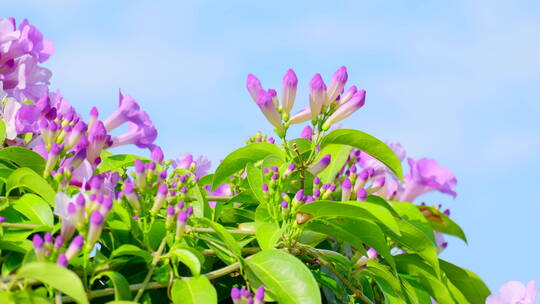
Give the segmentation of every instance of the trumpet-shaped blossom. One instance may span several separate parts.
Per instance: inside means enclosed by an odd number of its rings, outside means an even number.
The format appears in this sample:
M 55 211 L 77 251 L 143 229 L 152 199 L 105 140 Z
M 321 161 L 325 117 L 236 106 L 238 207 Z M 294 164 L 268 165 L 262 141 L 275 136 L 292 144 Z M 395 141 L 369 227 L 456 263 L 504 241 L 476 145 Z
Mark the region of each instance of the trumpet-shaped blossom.
M 129 94 L 124 96 L 120 91 L 119 96 L 119 105 L 117 109 L 104 121 L 104 125 L 108 133 L 109 132 L 115 129 L 123 124 L 127 122 L 137 122 L 139 118 L 139 113 L 141 110 L 136 100 L 132 98 Z
M 410 168 L 410 173 L 405 176 L 404 190 L 400 197 L 400 201 L 414 201 L 419 196 L 428 192 L 437 191 L 453 196 L 455 198 L 457 194 L 453 189 L 456 185 L 457 181 L 453 173 L 447 168 L 440 167 L 436 160 L 427 158 L 423 158 L 417 161 L 409 157 L 408 161 Z
M 278 133 L 283 132 L 284 128 L 280 116 L 272 99 L 272 95 L 268 92 L 264 90 L 260 90 L 256 99 L 256 103 L 259 107 L 266 118 L 276 129 Z
M 502 285 L 500 289 L 498 294 L 493 294 L 489 296 L 486 300 L 486 304 L 534 304 L 536 301 L 538 293 L 540 290 L 535 287 L 537 281 L 531 280 L 526 286 L 522 283 L 518 281 L 510 281 Z
M 331 154 L 326 154 L 328 155 L 325 155 L 314 165 L 310 168 L 307 170 L 310 172 L 314 175 L 316 175 L 325 169 L 330 164 L 331 160 Z
M 207 157 L 203 155 L 199 156 L 195 161 L 193 155 L 188 153 L 182 153 L 178 159 L 172 162 L 174 168 L 179 168 L 189 170 L 193 164 L 194 167 L 193 174 L 199 178 L 207 174 L 211 166 L 211 161 Z
M 339 95 L 340 97 L 340 95 L 344 89 L 345 85 L 347 81 L 348 77 L 347 71 L 345 66 L 342 66 L 335 72 L 332 78 L 332 80 L 328 88 L 327 93 L 327 98 L 324 105 L 328 105 L 334 102 Z
M 15 18 L 0 18 L 0 80 L 3 84 L 3 88 L 8 94 L 8 96 L 13 97 L 22 102 L 28 99 L 37 100 L 41 97 L 47 94 L 47 88 L 51 74 L 49 70 L 38 65 L 46 60 L 55 51 L 52 42 L 43 39 L 43 36 L 37 28 L 31 25 L 25 19 L 17 28 Z
M 296 75 L 292 69 L 289 69 L 283 78 L 282 83 L 283 88 L 282 99 L 282 107 L 284 112 L 288 115 L 293 107 L 296 96 L 298 80 Z
M 360 90 L 355 93 L 351 99 L 344 103 L 340 105 L 337 109 L 326 121 L 323 125 L 323 130 L 329 130 L 330 126 L 346 118 L 359 109 L 365 104 L 365 100 L 366 90 Z
M 316 73 L 310 82 L 310 95 L 309 99 L 311 114 L 311 120 L 315 120 L 321 111 L 325 103 L 326 97 L 326 86 L 320 74 Z
M 124 145 L 134 144 L 140 148 L 149 148 L 153 146 L 153 143 L 157 137 L 157 131 L 155 127 L 146 112 L 139 111 L 136 118 L 128 123 L 128 130 L 127 132 L 116 137 L 112 138 L 112 143 L 111 147 L 116 147 Z
M 232 193 L 231 188 L 229 184 L 223 184 L 219 186 L 218 187 L 215 191 L 211 191 L 212 187 L 211 185 L 204 186 L 204 187 L 207 191 L 207 195 L 210 196 L 228 196 L 232 195 Z M 210 208 L 215 208 L 217 204 L 217 201 L 208 201 Z

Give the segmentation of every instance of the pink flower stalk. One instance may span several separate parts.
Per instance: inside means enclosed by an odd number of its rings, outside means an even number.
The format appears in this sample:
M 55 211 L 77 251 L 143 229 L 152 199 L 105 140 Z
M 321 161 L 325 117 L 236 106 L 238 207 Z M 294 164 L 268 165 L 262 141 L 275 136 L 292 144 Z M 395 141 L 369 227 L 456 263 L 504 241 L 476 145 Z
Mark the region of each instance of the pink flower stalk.
M 337 109 L 326 121 L 322 126 L 323 130 L 329 130 L 330 126 L 346 118 L 362 107 L 365 103 L 365 99 L 366 91 L 364 90 L 360 90 L 356 92 L 352 98 L 346 102 L 340 105 Z
M 83 246 L 84 242 L 84 237 L 81 235 L 77 235 L 72 241 L 67 249 L 65 253 L 68 261 L 77 256 L 80 252 Z
M 309 106 L 301 110 L 291 117 L 288 122 L 291 125 L 300 123 L 305 122 L 311 119 L 312 118 L 311 109 Z
M 317 163 L 307 170 L 310 172 L 314 175 L 316 175 L 324 170 L 330 164 L 331 160 L 331 154 L 326 154 L 328 155 L 323 156 Z
M 97 211 L 93 211 L 90 217 L 90 227 L 88 233 L 87 247 L 88 249 L 92 249 L 94 245 L 99 239 L 100 238 L 103 227 L 104 222 L 104 218 L 102 214 L 98 211 L 96 210 Z
M 314 122 L 325 104 L 326 96 L 326 86 L 320 74 L 316 73 L 310 82 L 310 96 L 309 100 L 311 112 L 311 118 Z
M 260 81 L 259 80 L 256 76 L 252 74 L 248 74 L 247 79 L 246 87 L 251 96 L 253 100 L 257 103 L 258 96 L 260 91 L 264 89 L 263 88 Z
M 345 178 L 341 185 L 342 189 L 342 201 L 349 201 L 351 196 L 352 184 L 349 178 Z
M 119 104 L 117 109 L 104 121 L 104 125 L 108 133 L 109 132 L 115 129 L 123 124 L 127 122 L 134 122 L 138 120 L 139 113 L 141 110 L 136 100 L 132 98 L 129 94 L 124 96 L 120 91 L 119 94 Z
M 165 184 L 161 184 L 158 189 L 156 197 L 155 197 L 153 205 L 150 211 L 153 214 L 157 214 L 165 202 L 167 197 L 168 189 L 167 185 Z
M 291 69 L 289 69 L 283 78 L 282 84 L 283 88 L 282 99 L 282 108 L 284 113 L 288 116 L 294 105 L 295 99 L 296 97 L 298 80 L 295 72 Z
M 348 76 L 347 71 L 345 66 L 341 66 L 334 74 L 332 80 L 328 88 L 327 94 L 327 98 L 325 104 L 327 106 L 334 102 L 336 99 L 342 92 L 348 79 Z
M 312 136 L 313 130 L 311 126 L 307 125 L 302 131 L 300 137 L 303 138 L 307 139 L 311 141 L 312 140 Z
M 493 294 L 489 296 L 486 300 L 486 304 L 534 304 L 536 301 L 538 293 L 540 290 L 535 287 L 537 281 L 531 280 L 526 286 L 522 283 L 518 281 L 510 281 L 503 284 L 499 290 L 499 294 Z
M 101 121 L 97 121 L 94 125 L 89 131 L 88 140 L 89 144 L 87 150 L 87 158 L 89 162 L 93 165 L 95 165 L 96 160 L 100 155 L 102 150 L 107 147 L 109 139 L 107 132 L 104 125 Z
M 180 241 L 181 240 L 183 236 L 185 231 L 185 227 L 189 216 L 188 211 L 183 211 L 180 211 L 177 217 L 177 224 L 175 238 L 176 241 Z
M 453 173 L 447 168 L 440 167 L 436 160 L 427 158 L 423 158 L 417 161 L 409 157 L 408 161 L 410 168 L 410 173 L 405 176 L 404 190 L 399 199 L 401 201 L 405 201 L 412 202 L 419 196 L 428 192 L 435 191 L 451 195 L 455 198 L 457 194 L 453 189 L 457 185 L 457 181 Z
M 256 99 L 256 103 L 259 107 L 266 118 L 276 129 L 278 133 L 281 133 L 285 130 L 281 121 L 281 118 L 272 100 L 271 94 L 264 90 L 260 90 Z

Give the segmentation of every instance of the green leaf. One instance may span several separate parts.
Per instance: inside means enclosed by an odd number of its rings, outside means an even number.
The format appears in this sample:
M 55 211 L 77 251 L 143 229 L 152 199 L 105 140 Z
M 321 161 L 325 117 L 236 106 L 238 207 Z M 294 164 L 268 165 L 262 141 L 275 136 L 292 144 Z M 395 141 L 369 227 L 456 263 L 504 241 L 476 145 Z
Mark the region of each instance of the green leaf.
M 323 139 L 321 143 L 321 149 L 322 149 L 331 144 L 337 144 L 348 145 L 358 149 L 366 153 L 380 161 L 396 174 L 399 179 L 403 181 L 403 176 L 401 162 L 397 156 L 385 143 L 370 135 L 360 131 L 351 129 L 337 129 L 327 134 Z
M 131 291 L 129 285 L 129 283 L 125 277 L 121 274 L 117 272 L 113 271 L 104 271 L 95 276 L 92 280 L 92 282 L 103 277 L 108 277 L 111 281 L 113 285 L 115 298 L 116 301 L 127 300 L 131 300 Z
M 54 200 L 55 192 L 48 183 L 48 182 L 35 172 L 28 168 L 19 168 L 12 173 L 9 177 L 6 183 L 6 196 L 9 196 L 9 193 L 14 189 L 23 187 L 28 189 L 39 195 L 45 199 L 51 206 L 54 206 Z
M 201 263 L 198 257 L 192 252 L 190 250 L 177 247 L 175 247 L 171 250 L 171 254 L 184 264 L 189 268 L 193 276 L 199 276 L 200 274 L 201 267 Z
M 383 265 L 375 261 L 371 261 L 367 263 L 367 267 L 364 272 L 374 280 L 381 290 L 386 300 L 386 303 L 405 303 L 402 296 L 401 289 L 401 285 L 399 279 L 394 276 L 390 270 Z
M 253 194 L 261 204 L 267 203 L 265 198 L 262 190 L 263 182 L 263 176 L 261 170 L 254 167 L 252 163 L 248 163 L 246 167 L 247 177 L 250 189 Z
M 254 285 L 253 287 L 263 284 L 271 297 L 281 304 L 302 303 L 300 304 L 321 303 L 321 297 L 319 287 L 317 282 L 308 268 L 299 260 L 293 256 L 282 251 L 274 249 L 268 249 L 260 252 L 250 257 L 246 261 L 246 270 L 248 278 Z
M 172 300 L 174 304 L 195 304 L 202 303 L 209 304 L 218 303 L 217 293 L 214 287 L 210 282 L 205 276 L 199 276 L 188 279 L 176 280 L 172 288 Z
M 277 227 L 275 223 L 267 222 L 257 222 L 256 235 L 257 241 L 261 249 L 266 250 L 264 249 L 269 249 L 274 248 L 277 243 L 281 237 L 284 230 Z
M 22 303 L 41 304 L 49 304 L 52 302 L 43 296 L 34 291 L 23 290 L 19 290 L 12 292 L 2 290 L 0 293 L 0 303 L 5 304 L 18 304 Z
M 316 201 L 309 204 L 302 205 L 298 211 L 312 215 L 314 219 L 321 218 L 336 217 L 357 218 L 361 219 L 374 220 L 386 227 L 395 233 L 400 234 L 398 225 L 393 215 L 384 207 L 368 202 L 350 201 L 346 202 L 320 201 Z
M 310 221 L 306 229 L 327 234 L 336 238 L 347 242 L 351 244 L 356 248 L 360 250 L 364 250 L 363 245 L 364 243 L 378 251 L 386 260 L 391 266 L 395 268 L 395 263 L 387 245 L 386 238 L 380 228 L 374 223 L 368 220 L 344 218 L 340 218 L 336 219 L 322 219 Z
M 395 256 L 395 259 L 398 271 L 400 273 L 408 275 L 415 279 L 439 304 L 454 304 L 454 301 L 445 285 L 439 280 L 436 270 L 423 262 L 419 255 L 412 254 L 403 254 Z
M 40 197 L 34 194 L 25 194 L 19 199 L 13 203 L 13 208 L 22 214 L 29 219 L 30 223 L 39 225 L 52 226 L 54 225 L 54 220 L 52 211 L 48 203 L 46 202 Z
M 322 171 L 318 175 L 322 183 L 332 183 L 334 180 L 337 174 L 343 167 L 347 161 L 349 155 L 351 150 L 351 147 L 347 145 L 330 144 L 321 149 L 318 159 L 314 162 L 318 161 L 327 154 L 331 154 L 331 161 L 329 165 Z
M 241 257 L 241 249 L 236 240 L 223 226 L 208 219 L 204 218 L 194 218 L 194 221 L 202 225 L 209 226 L 214 229 L 221 240 L 227 245 L 228 249 L 239 257 Z
M 470 303 L 483 303 L 486 297 L 490 295 L 491 293 L 489 289 L 481 279 L 475 274 L 468 270 L 459 267 L 455 265 L 444 260 L 440 259 L 440 265 L 442 270 L 446 275 L 449 280 L 455 285 L 466 298 Z
M 102 162 L 98 165 L 97 170 L 98 173 L 109 171 L 121 171 L 119 172 L 125 171 L 125 167 L 133 166 L 135 159 L 147 160 L 146 159 L 136 155 L 116 154 L 118 155 L 113 155 L 102 157 Z
M 425 234 L 425 233 L 414 225 L 403 219 L 399 219 L 398 222 L 401 234 L 402 235 L 396 235 L 389 230 L 388 234 L 408 251 L 416 253 L 430 263 L 437 275 L 439 274 L 438 253 L 434 243 Z
M 111 259 L 114 259 L 115 257 L 128 255 L 129 256 L 136 256 L 141 258 L 145 260 L 145 262 L 149 263 L 152 259 L 152 257 L 150 253 L 134 245 L 130 244 L 123 244 L 114 250 L 111 254 Z
M 31 169 L 37 173 L 41 175 L 45 167 L 46 160 L 37 153 L 29 149 L 15 146 L 11 146 L 1 149 L 0 150 L 0 160 L 6 160 L 11 162 L 21 167 L 26 167 Z
M 0 145 L 3 145 L 6 137 L 6 127 L 5 123 L 3 119 L 0 119 Z
M 273 144 L 261 142 L 259 143 L 253 143 L 234 151 L 223 160 L 215 171 L 212 185 L 213 191 L 230 176 L 244 168 L 249 163 L 254 163 L 263 159 L 270 155 L 273 155 L 282 159 L 286 158 L 285 154 L 281 149 L 281 148 Z
M 440 232 L 458 237 L 467 243 L 467 239 L 463 231 L 459 225 L 458 225 L 445 214 L 434 207 L 428 206 L 417 206 L 420 210 L 428 214 L 426 217 L 433 229 Z
M 426 236 L 435 244 L 436 244 L 432 226 L 426 219 L 424 215 L 418 210 L 417 206 L 411 203 L 407 202 L 391 202 L 392 206 L 398 213 L 402 217 L 422 231 L 423 231 Z
M 53 263 L 33 262 L 22 266 L 17 273 L 17 276 L 21 278 L 32 278 L 49 285 L 54 288 L 71 297 L 78 303 L 83 304 L 89 303 L 86 296 L 83 286 L 78 276 L 73 272 L 67 269 Z

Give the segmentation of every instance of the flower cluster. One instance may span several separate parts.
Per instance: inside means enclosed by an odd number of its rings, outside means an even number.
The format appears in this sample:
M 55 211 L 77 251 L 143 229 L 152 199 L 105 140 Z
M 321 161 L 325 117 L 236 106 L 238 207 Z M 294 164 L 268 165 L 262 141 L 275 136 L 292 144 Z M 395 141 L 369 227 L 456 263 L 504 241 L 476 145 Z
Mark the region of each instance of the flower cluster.
M 234 287 L 232 288 L 230 293 L 232 302 L 235 304 L 262 304 L 266 302 L 264 300 L 265 288 L 262 284 L 256 290 L 255 294 L 252 294 L 248 289 L 244 288 L 238 289 L 240 288 Z
M 55 236 L 54 238 L 50 232 L 46 232 L 42 238 L 39 234 L 35 234 L 32 239 L 34 252 L 39 261 L 57 261 L 57 264 L 66 268 L 70 260 L 77 256 L 83 247 L 84 239 L 82 235 L 77 235 L 66 248 L 67 243 L 61 235 Z

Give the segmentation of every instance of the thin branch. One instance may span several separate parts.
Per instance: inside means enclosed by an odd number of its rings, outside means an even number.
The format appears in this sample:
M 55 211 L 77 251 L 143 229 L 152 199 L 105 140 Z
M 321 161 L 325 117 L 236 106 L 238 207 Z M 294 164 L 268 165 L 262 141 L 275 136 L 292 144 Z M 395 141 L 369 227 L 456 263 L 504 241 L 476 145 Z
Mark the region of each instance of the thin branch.
M 241 263 L 237 262 L 227 266 L 205 274 L 206 277 L 210 280 L 216 279 L 231 273 L 239 269 Z M 134 284 L 129 286 L 130 291 L 135 291 L 140 290 L 143 288 L 146 290 L 165 288 L 169 286 L 169 282 L 165 283 L 155 282 L 149 282 L 146 284 L 142 283 Z M 96 298 L 112 295 L 115 293 L 114 288 L 107 288 L 93 291 L 86 293 L 89 300 Z M 61 299 L 65 302 L 75 302 L 70 296 L 65 296 Z M 182 277 L 178 279 L 183 279 L 187 280 L 191 278 L 187 277 Z
M 161 257 L 161 255 L 165 247 L 166 243 L 167 237 L 164 237 L 161 242 L 157 251 L 155 252 L 154 253 L 154 257 L 150 266 L 150 268 L 143 282 L 141 287 L 138 291 L 133 301 L 138 302 L 142 296 L 146 288 L 146 287 L 149 283 L 155 268 Z
M 217 233 L 214 229 L 210 228 L 194 227 L 190 226 L 186 226 L 186 232 L 190 232 L 207 233 Z M 253 231 L 237 229 L 227 229 L 228 232 L 232 234 L 250 235 L 254 235 L 256 233 Z
M 228 201 L 233 197 L 231 196 L 207 196 L 205 197 L 207 201 L 217 201 L 224 202 Z M 196 201 L 199 199 L 195 198 L 197 197 L 191 196 L 189 198 L 190 201 Z
M 0 223 L 0 226 L 9 228 L 28 229 L 35 229 L 39 227 L 40 227 L 40 225 L 30 224 L 12 223 L 4 222 L 2 223 Z
M 345 285 L 349 289 L 354 293 L 354 295 L 367 304 L 373 304 L 370 299 L 365 296 L 360 289 L 353 286 L 351 282 L 346 278 L 330 263 L 325 260 L 326 259 L 321 258 L 322 254 L 318 254 L 318 251 L 314 248 L 301 244 L 297 243 L 296 245 L 298 249 L 299 249 L 306 254 L 312 257 L 317 259 L 321 265 L 327 268 L 339 278 Z

